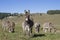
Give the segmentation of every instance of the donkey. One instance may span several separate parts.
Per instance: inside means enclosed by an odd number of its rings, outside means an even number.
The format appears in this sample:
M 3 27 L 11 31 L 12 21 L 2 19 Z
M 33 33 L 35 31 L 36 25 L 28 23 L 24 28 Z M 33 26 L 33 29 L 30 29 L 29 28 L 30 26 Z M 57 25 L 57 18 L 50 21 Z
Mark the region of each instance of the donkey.
M 35 32 L 38 33 L 39 33 L 40 25 L 40 23 L 36 23 L 34 24 L 35 28 Z
M 10 32 L 14 32 L 15 27 L 15 23 L 8 20 L 4 21 L 2 21 L 2 27 L 4 31 L 8 30 Z
M 46 34 L 47 30 L 49 32 L 53 32 L 51 33 L 56 32 L 56 29 L 51 22 L 47 22 L 43 24 L 43 30 Z
M 30 15 L 29 12 L 25 12 L 25 19 L 23 23 L 22 24 L 23 32 L 25 32 L 25 34 L 30 36 L 31 32 L 32 34 L 32 29 L 34 24 L 33 20 L 30 19 Z

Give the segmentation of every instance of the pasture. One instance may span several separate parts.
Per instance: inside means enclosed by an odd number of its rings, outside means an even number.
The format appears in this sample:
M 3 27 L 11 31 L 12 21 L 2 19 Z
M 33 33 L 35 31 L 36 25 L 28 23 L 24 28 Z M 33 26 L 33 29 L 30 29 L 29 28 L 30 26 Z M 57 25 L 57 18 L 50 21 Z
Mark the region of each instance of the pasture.
M 39 33 L 35 33 L 34 28 L 33 26 L 33 32 L 31 36 L 30 37 L 23 35 L 22 26 L 21 28 L 22 24 L 23 20 L 24 22 L 24 16 L 19 17 L 15 16 L 14 18 L 10 18 L 9 20 L 14 21 L 16 25 L 15 28 L 15 32 L 14 33 L 10 33 L 6 31 L 6 32 L 3 31 L 1 26 L 1 22 L 2 22 L 0 19 L 0 40 L 60 40 L 60 17 L 59 19 L 60 15 L 60 14 L 50 15 L 44 14 L 43 13 L 41 17 L 39 14 L 35 14 L 37 15 L 32 15 L 32 17 L 34 21 L 35 22 L 39 22 L 41 25 L 40 32 Z M 47 22 L 46 21 L 52 22 L 56 28 L 57 30 L 56 34 L 52 33 L 44 33 L 41 28 L 42 28 L 43 23 Z

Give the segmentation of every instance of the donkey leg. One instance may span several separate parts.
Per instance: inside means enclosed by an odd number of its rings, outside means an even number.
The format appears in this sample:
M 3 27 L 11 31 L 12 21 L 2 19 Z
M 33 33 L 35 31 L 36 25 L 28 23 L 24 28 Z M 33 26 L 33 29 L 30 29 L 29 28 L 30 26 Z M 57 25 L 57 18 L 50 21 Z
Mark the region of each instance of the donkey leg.
M 32 34 L 32 26 L 30 30 L 31 32 Z

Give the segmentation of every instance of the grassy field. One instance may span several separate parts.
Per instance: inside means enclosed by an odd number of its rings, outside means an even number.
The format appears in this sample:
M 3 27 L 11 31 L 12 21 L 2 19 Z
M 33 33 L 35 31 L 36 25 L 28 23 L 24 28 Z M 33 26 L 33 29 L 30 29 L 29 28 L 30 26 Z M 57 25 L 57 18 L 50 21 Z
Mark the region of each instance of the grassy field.
M 0 22 L 0 40 L 60 40 L 60 32 L 56 32 L 56 34 L 52 33 L 54 34 L 50 33 L 44 33 L 40 28 L 40 32 L 39 33 L 35 33 L 34 29 L 33 27 L 33 32 L 31 36 L 30 37 L 23 35 L 23 33 L 21 25 L 24 20 L 24 16 L 20 17 L 11 18 L 10 20 L 15 22 L 16 24 L 15 29 L 15 33 L 10 33 L 6 31 L 6 32 L 3 31 L 1 25 L 1 19 Z M 60 30 L 60 17 L 59 19 L 60 15 L 60 14 L 51 15 L 43 14 L 41 17 L 38 13 L 37 15 L 32 15 L 32 17 L 34 21 L 35 22 L 39 22 L 41 24 L 41 28 L 44 22 L 45 23 L 47 21 L 52 22 L 55 26 L 58 31 Z

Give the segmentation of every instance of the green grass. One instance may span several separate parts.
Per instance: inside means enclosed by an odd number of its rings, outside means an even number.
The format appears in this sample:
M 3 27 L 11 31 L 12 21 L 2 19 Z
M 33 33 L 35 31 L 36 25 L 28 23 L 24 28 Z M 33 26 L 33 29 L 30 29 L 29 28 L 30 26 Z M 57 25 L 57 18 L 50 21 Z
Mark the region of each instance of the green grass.
M 34 29 L 33 27 L 33 32 L 31 36 L 30 37 L 23 35 L 23 33 L 21 25 L 24 20 L 24 16 L 22 17 L 17 18 L 19 17 L 17 17 L 12 20 L 11 18 L 11 20 L 15 22 L 16 22 L 15 31 L 15 33 L 10 33 L 6 31 L 6 32 L 3 31 L 1 27 L 1 20 L 0 23 L 0 40 L 60 40 L 60 32 L 59 32 L 55 34 L 53 33 L 54 34 L 50 33 L 44 33 L 40 28 L 40 32 L 39 33 L 35 33 Z M 59 19 L 60 15 L 60 14 L 58 15 L 59 14 L 51 15 L 43 14 L 42 16 L 38 15 L 36 15 L 32 16 L 34 20 L 34 22 L 40 22 L 42 28 L 43 23 L 45 23 L 47 21 L 51 22 L 56 25 L 60 25 L 60 17 Z M 55 26 L 56 28 L 60 30 L 60 26 Z

